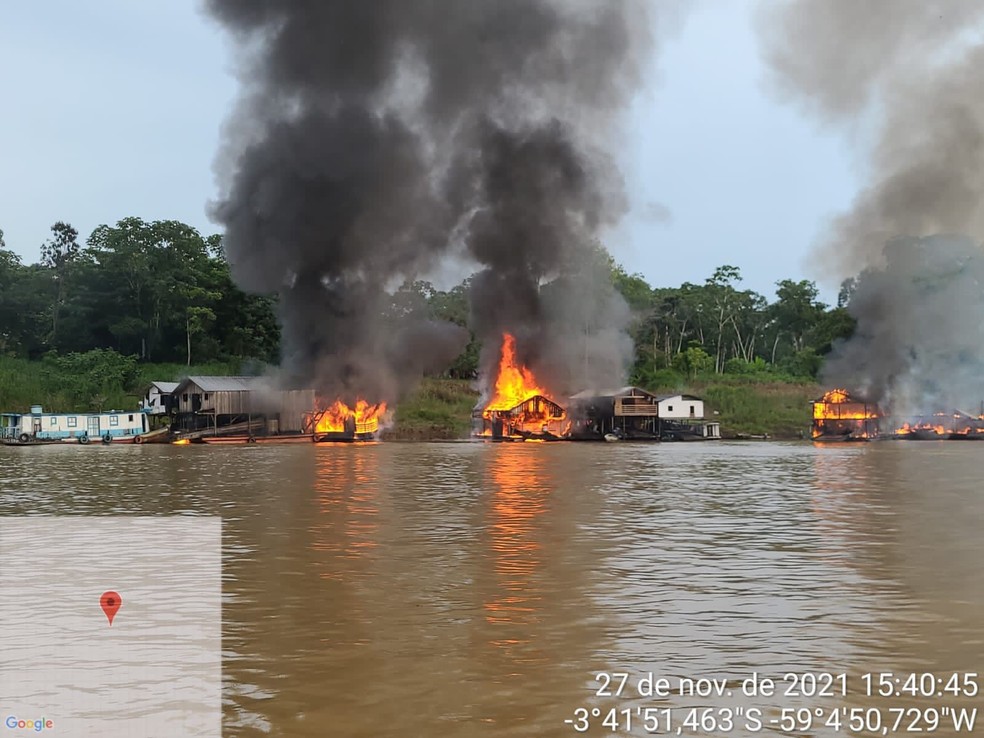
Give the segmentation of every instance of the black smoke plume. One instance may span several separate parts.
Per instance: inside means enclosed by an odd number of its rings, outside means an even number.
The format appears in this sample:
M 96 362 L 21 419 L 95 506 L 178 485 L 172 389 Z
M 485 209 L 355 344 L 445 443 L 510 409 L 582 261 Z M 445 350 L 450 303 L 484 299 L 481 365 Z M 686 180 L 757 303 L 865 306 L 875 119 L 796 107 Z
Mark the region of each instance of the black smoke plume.
M 599 347 L 599 336 L 610 334 L 619 309 L 585 322 L 579 314 L 565 324 L 564 300 L 546 300 L 543 285 L 577 273 L 594 257 L 593 240 L 623 212 L 624 204 L 608 144 L 614 118 L 638 84 L 651 42 L 646 0 L 595 2 L 584 0 L 279 0 L 207 0 L 207 9 L 234 37 L 242 94 L 228 123 L 217 166 L 223 192 L 211 211 L 226 230 L 225 245 L 234 276 L 245 289 L 278 293 L 284 332 L 284 366 L 325 393 L 392 399 L 425 370 L 447 364 L 467 338 L 456 327 L 387 315 L 388 290 L 435 267 L 448 253 L 465 251 L 482 267 L 472 288 L 474 328 L 495 352 L 501 330 L 514 331 L 530 359 L 574 339 L 607 358 L 626 349 L 623 338 Z
M 980 242 L 984 232 L 984 47 L 979 30 L 984 14 L 984 4 L 972 0 L 869 0 L 865 2 L 795 1 L 765 6 L 760 20 L 768 58 L 778 90 L 824 124 L 838 126 L 849 132 L 866 156 L 867 182 L 848 211 L 839 215 L 816 249 L 815 261 L 830 277 L 845 278 L 864 272 L 849 308 L 859 322 L 857 333 L 829 364 L 825 379 L 832 383 L 860 382 L 870 386 L 876 400 L 898 404 L 906 410 L 935 411 L 934 402 L 975 403 L 981 398 L 977 384 L 964 375 L 965 369 L 983 363 L 984 344 L 971 341 L 978 329 L 967 321 L 967 310 L 980 310 Z M 934 383 L 949 384 L 950 390 L 933 390 Z M 940 234 L 967 234 L 966 239 Z

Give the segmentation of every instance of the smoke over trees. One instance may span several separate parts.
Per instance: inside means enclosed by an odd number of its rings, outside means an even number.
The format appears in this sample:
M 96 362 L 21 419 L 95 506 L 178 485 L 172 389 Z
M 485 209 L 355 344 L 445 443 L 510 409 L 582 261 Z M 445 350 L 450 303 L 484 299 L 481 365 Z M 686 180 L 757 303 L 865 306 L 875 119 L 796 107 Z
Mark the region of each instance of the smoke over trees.
M 226 128 L 225 145 L 216 162 L 223 189 L 212 215 L 226 228 L 226 249 L 235 277 L 244 289 L 278 294 L 284 330 L 284 365 L 325 394 L 396 396 L 429 365 L 452 360 L 468 337 L 458 326 L 430 321 L 394 321 L 381 318 L 386 290 L 428 271 L 450 254 L 465 254 L 482 268 L 471 286 L 473 326 L 481 339 L 491 339 L 501 330 L 515 331 L 524 357 L 558 380 L 572 340 L 607 360 L 584 364 L 610 369 L 612 355 L 631 359 L 621 326 L 627 315 L 605 279 L 594 286 L 606 290 L 594 303 L 608 312 L 588 321 L 567 314 L 570 300 L 547 301 L 540 287 L 549 281 L 578 274 L 593 261 L 592 240 L 624 211 L 622 186 L 606 145 L 617 115 L 635 89 L 652 46 L 650 4 L 641 0 L 598 3 L 575 0 L 475 0 L 353 3 L 342 0 L 270 3 L 263 0 L 208 0 L 207 9 L 234 37 L 243 92 Z
M 840 360 L 830 362 L 824 378 L 833 383 L 869 387 L 880 401 L 901 403 L 905 411 L 931 411 L 939 408 L 911 406 L 922 396 L 925 403 L 944 401 L 938 386 L 947 382 L 965 400 L 984 397 L 984 372 L 984 342 L 967 340 L 977 333 L 964 317 L 984 309 L 984 292 L 979 281 L 980 239 L 984 231 L 984 99 L 980 71 L 984 58 L 984 44 L 974 30 L 984 19 L 984 5 L 973 0 L 879 0 L 861 3 L 797 0 L 763 11 L 760 25 L 777 89 L 824 124 L 845 128 L 867 145 L 867 182 L 846 213 L 839 214 L 818 247 L 815 262 L 828 273 L 843 279 L 863 272 L 848 308 L 858 321 L 858 332 L 840 351 Z M 969 234 L 973 241 L 939 234 Z

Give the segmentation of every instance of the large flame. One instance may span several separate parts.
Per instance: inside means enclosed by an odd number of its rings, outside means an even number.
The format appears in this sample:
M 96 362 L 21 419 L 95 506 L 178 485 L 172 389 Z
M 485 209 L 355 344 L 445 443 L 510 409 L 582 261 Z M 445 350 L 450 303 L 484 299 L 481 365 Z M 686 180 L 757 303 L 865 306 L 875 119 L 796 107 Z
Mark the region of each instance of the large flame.
M 504 332 L 498 372 L 495 379 L 493 395 L 482 409 L 482 415 L 487 423 L 478 435 L 489 436 L 498 435 L 492 428 L 501 427 L 503 437 L 531 439 L 535 436 L 559 436 L 562 432 L 561 424 L 566 418 L 566 413 L 562 407 L 548 398 L 546 391 L 541 387 L 531 370 L 517 361 L 515 338 L 510 334 Z
M 545 391 L 538 384 L 533 374 L 527 367 L 517 364 L 515 338 L 510 333 L 504 333 L 498 374 L 495 381 L 494 394 L 484 409 L 486 414 L 498 410 L 509 410 L 537 395 L 546 395 Z
M 852 398 L 848 390 L 839 388 L 828 391 L 819 401 L 813 403 L 813 421 L 812 436 L 816 438 L 829 434 L 842 435 L 858 438 L 867 438 L 877 433 L 876 425 L 869 425 L 868 421 L 878 420 L 882 416 L 877 406 Z
M 357 399 L 354 408 L 337 399 L 318 413 L 315 434 L 338 433 L 344 433 L 346 429 L 346 421 L 353 417 L 355 422 L 355 434 L 362 434 L 375 433 L 378 429 L 380 420 L 386 410 L 386 402 L 381 402 L 373 405 L 364 399 Z

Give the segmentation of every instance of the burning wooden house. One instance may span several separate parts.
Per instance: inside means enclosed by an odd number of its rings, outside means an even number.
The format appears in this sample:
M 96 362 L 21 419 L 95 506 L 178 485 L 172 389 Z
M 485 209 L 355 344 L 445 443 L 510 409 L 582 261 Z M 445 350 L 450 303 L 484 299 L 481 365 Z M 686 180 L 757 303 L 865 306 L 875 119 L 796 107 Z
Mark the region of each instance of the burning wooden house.
M 816 441 L 847 441 L 870 440 L 879 436 L 879 425 L 882 414 L 877 405 L 864 399 L 853 397 L 846 389 L 833 389 L 813 402 L 812 438 Z
M 372 404 L 360 398 L 352 408 L 340 400 L 327 404 L 307 417 L 305 426 L 313 435 L 315 442 L 346 442 L 374 440 L 379 430 L 380 422 L 386 411 L 386 402 Z
M 565 408 L 550 398 L 548 393 L 540 387 L 532 372 L 528 368 L 517 363 L 514 336 L 504 333 L 499 367 L 491 400 L 478 402 L 473 411 L 473 435 L 496 440 L 559 440 L 566 435 L 569 425 Z

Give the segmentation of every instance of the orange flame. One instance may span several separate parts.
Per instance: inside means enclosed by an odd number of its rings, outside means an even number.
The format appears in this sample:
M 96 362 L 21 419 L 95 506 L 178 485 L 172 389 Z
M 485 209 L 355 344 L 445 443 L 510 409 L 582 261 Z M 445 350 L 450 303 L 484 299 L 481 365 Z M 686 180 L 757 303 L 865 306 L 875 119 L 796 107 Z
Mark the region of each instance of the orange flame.
M 346 420 L 354 419 L 356 434 L 374 433 L 378 430 L 380 417 L 386 412 L 386 402 L 371 404 L 363 399 L 357 399 L 354 409 L 340 400 L 336 400 L 321 412 L 316 424 L 315 434 L 336 433 L 344 433 L 346 429 Z
M 482 416 L 493 423 L 503 422 L 503 435 L 515 438 L 526 437 L 531 434 L 541 434 L 550 433 L 556 436 L 561 433 L 560 423 L 567 417 L 564 409 L 548 398 L 546 391 L 540 385 L 531 370 L 517 362 L 515 339 L 511 334 L 504 333 L 498 372 L 495 380 L 493 397 L 482 409 Z M 494 433 L 487 425 L 479 435 L 490 436 Z
M 829 432 L 842 433 L 848 432 L 854 437 L 868 438 L 869 434 L 868 426 L 864 421 L 879 419 L 881 416 L 877 406 L 853 399 L 847 389 L 833 389 L 824 394 L 820 400 L 813 403 L 813 421 L 812 437 L 817 438 Z
M 532 372 L 525 366 L 517 365 L 516 356 L 515 337 L 508 333 L 504 333 L 499 370 L 495 383 L 493 396 L 485 408 L 486 413 L 498 410 L 509 410 L 537 395 L 546 395 L 546 391 L 539 386 Z

